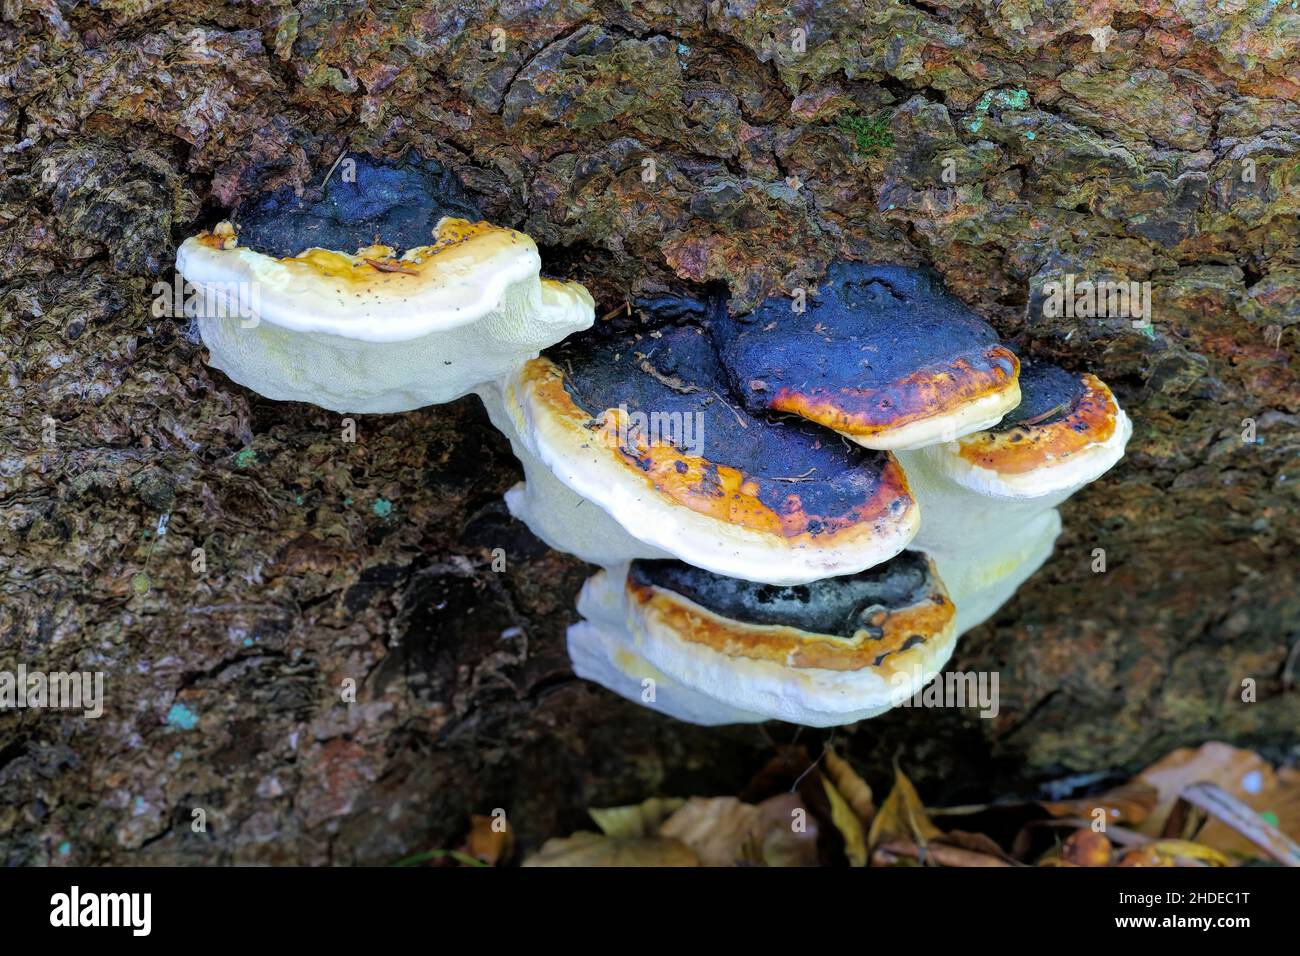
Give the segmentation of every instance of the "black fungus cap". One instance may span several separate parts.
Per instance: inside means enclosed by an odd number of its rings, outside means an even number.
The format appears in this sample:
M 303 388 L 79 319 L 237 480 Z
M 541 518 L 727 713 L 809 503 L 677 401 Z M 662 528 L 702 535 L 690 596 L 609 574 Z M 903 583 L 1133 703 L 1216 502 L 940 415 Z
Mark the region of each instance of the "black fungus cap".
M 946 290 L 934 272 L 904 266 L 840 262 L 831 267 L 819 289 L 807 294 L 804 312 L 795 311 L 790 296 L 771 297 L 746 316 L 732 316 L 722 310 L 707 322 L 737 391 L 749 409 L 789 411 L 855 437 L 887 433 L 918 421 L 944 417 L 968 402 L 1014 390 L 1017 362 L 989 325 Z
M 446 215 L 478 222 L 482 215 L 455 174 L 436 161 L 411 152 L 398 162 L 378 159 L 361 154 L 350 154 L 339 163 L 322 187 L 315 187 L 298 196 L 287 186 L 254 196 L 239 206 L 234 215 L 241 246 L 278 258 L 294 256 L 312 247 L 350 253 L 378 242 L 399 251 L 432 243 L 437 222 Z
M 907 607 L 922 601 L 935 587 L 930 565 L 923 555 L 916 552 L 904 552 L 888 561 L 862 572 L 791 586 L 774 586 L 723 576 L 674 560 L 640 560 L 632 562 L 629 572 L 632 583 L 671 591 L 724 618 L 752 625 L 788 626 L 805 632 L 852 638 L 860 631 L 879 631 L 880 612 Z
M 699 421 L 707 460 L 713 465 L 734 468 L 757 480 L 757 498 L 778 514 L 798 506 L 811 516 L 852 519 L 894 479 L 893 470 L 881 475 L 887 464 L 886 455 L 850 444 L 833 433 L 790 416 L 776 417 L 747 410 L 734 393 L 711 338 L 691 319 L 643 333 L 599 327 L 550 348 L 545 355 L 565 371 L 564 385 L 576 405 L 592 414 L 626 405 L 627 411 L 670 417 L 676 422 Z M 906 494 L 905 486 L 890 491 Z
M 1020 404 L 1005 415 L 1001 422 L 987 430 L 995 432 L 1004 431 L 1017 426 L 1052 423 L 1070 412 L 1084 395 L 1085 385 L 1080 376 L 1041 360 L 1023 359 L 1019 379 L 1021 394 Z

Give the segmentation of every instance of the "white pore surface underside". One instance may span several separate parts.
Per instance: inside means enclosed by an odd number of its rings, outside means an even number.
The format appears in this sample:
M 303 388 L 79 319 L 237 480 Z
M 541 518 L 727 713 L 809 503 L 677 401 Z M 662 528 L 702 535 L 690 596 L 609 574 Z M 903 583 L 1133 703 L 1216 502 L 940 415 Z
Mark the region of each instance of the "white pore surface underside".
M 527 525 L 531 532 L 553 549 L 574 555 L 586 562 L 606 567 L 637 559 L 670 558 L 671 554 L 653 547 L 632 536 L 598 504 L 579 495 L 558 479 L 534 454 L 516 422 L 519 412 L 512 415 L 507 412 L 500 384 L 492 383 L 476 389 L 493 425 L 509 439 L 513 452 L 522 465 L 526 480 L 513 486 L 505 496 L 507 506 L 513 516 Z
M 957 441 L 897 454 L 921 509 L 921 528 L 910 547 L 931 555 L 958 611 L 958 636 L 987 620 L 1051 555 L 1062 521 L 1055 507 L 1113 466 L 1122 456 L 1131 432 L 1131 422 L 1119 409 L 1112 437 L 1060 462 L 1050 463 L 1028 475 L 1010 477 L 972 466 L 959 456 Z

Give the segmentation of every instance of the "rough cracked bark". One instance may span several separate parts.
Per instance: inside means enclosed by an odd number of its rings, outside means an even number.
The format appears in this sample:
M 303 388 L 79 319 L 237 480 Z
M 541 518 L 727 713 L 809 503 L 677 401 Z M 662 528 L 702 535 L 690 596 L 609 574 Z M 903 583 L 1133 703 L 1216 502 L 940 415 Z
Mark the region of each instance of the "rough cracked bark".
M 1014 345 L 1108 380 L 1137 425 L 1125 464 L 1069 503 L 1056 556 L 992 622 L 963 639 L 952 667 L 1001 671 L 1001 714 L 903 710 L 839 733 L 856 762 L 880 778 L 896 754 L 935 802 L 1017 791 L 1062 773 L 1138 767 L 1176 745 L 1223 738 L 1278 756 L 1296 744 L 1300 437 L 1300 228 L 1300 13 L 1287 1 L 823 2 L 271 2 L 6 2 L 0 24 L 3 436 L 0 440 L 0 666 L 104 670 L 109 701 L 98 721 L 36 710 L 0 713 L 0 845 L 5 862 L 380 862 L 459 839 L 470 813 L 505 807 L 526 848 L 580 824 L 582 808 L 664 793 L 735 792 L 768 747 L 757 729 L 701 730 L 662 719 L 571 677 L 562 638 L 585 567 L 538 544 L 499 504 L 517 466 L 472 399 L 419 413 L 360 418 L 355 444 L 341 441 L 341 416 L 261 400 L 205 367 L 203 350 L 175 321 L 151 314 L 154 281 L 168 281 L 176 243 L 262 184 L 304 182 L 349 147 L 392 156 L 413 147 L 454 167 L 493 220 L 533 234 L 551 272 L 584 281 L 607 312 L 635 295 L 723 280 L 743 304 L 814 282 L 834 256 L 931 264 Z M 1043 286 L 1064 274 L 1152 283 L 1154 320 L 1043 316 Z M 1258 682 L 1258 702 L 1241 703 L 1242 679 Z M 357 703 L 340 700 L 345 678 L 358 682 Z M 193 809 L 207 811 L 207 833 L 191 830 Z

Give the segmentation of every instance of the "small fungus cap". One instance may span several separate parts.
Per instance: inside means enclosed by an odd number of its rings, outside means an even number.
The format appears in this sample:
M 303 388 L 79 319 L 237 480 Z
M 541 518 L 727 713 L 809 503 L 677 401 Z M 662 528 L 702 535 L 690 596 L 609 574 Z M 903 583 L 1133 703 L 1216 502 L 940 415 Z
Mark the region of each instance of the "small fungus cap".
M 777 587 L 723 577 L 677 561 L 635 561 L 626 576 L 627 622 L 636 646 L 645 659 L 670 677 L 735 709 L 793 722 L 826 727 L 874 716 L 912 696 L 948 659 L 955 643 L 955 609 L 930 561 L 920 553 L 908 552 L 865 572 L 795 586 Z
M 177 271 L 200 292 L 192 309 L 213 364 L 239 383 L 273 399 L 305 401 L 338 411 L 391 412 L 451 401 L 521 365 L 541 349 L 594 322 L 594 301 L 579 284 L 540 279 L 541 260 L 534 241 L 522 233 L 463 217 L 477 215 L 453 177 L 431 161 L 391 163 L 352 156 L 351 176 L 336 175 L 309 196 L 297 197 L 282 190 L 259 195 L 239 209 L 234 220 L 184 241 L 177 253 Z
M 791 297 L 770 298 L 744 318 L 720 314 L 711 324 L 721 356 L 748 408 L 792 413 L 839 432 L 869 448 L 910 450 L 991 426 L 1019 402 L 1017 357 L 1000 342 L 994 330 L 947 291 L 930 272 L 901 266 L 840 263 L 830 269 L 821 288 L 808 294 L 803 312 L 793 310 Z
M 505 400 L 522 439 L 563 484 L 609 513 L 632 537 L 697 566 L 738 578 L 784 584 L 861 571 L 898 554 L 915 533 L 919 518 L 900 466 L 888 455 L 862 450 L 811 424 L 752 414 L 731 394 L 711 340 L 699 326 L 688 323 L 645 333 L 600 329 L 562 343 L 505 381 Z
M 375 244 L 380 236 L 390 246 L 403 250 L 427 244 L 439 221 L 446 217 L 477 222 L 484 217 L 455 174 L 433 159 L 421 158 L 414 150 L 395 162 L 357 154 L 342 157 L 320 187 L 297 190 L 287 186 L 254 195 L 241 204 L 234 214 L 244 245 L 274 258 L 290 258 L 308 249 L 354 250 Z
M 1009 499 L 1060 499 L 1099 477 L 1121 459 L 1133 428 L 1108 387 L 1094 375 L 1071 373 L 1043 361 L 1027 362 L 1021 375 L 1022 403 L 995 427 L 916 453 L 928 465 L 966 489 L 985 496 Z
M 513 286 L 538 281 L 541 263 L 535 243 L 527 235 L 481 222 L 445 218 L 439 221 L 428 243 L 398 253 L 389 245 L 370 245 L 350 251 L 311 248 L 291 257 L 276 258 L 242 245 L 240 236 L 229 222 L 184 241 L 177 256 L 177 269 L 192 285 L 218 288 L 241 283 L 258 288 L 258 318 L 289 331 L 324 334 L 375 343 L 401 342 L 490 319 Z M 541 280 L 539 316 L 562 326 L 569 313 L 595 307 L 574 284 Z

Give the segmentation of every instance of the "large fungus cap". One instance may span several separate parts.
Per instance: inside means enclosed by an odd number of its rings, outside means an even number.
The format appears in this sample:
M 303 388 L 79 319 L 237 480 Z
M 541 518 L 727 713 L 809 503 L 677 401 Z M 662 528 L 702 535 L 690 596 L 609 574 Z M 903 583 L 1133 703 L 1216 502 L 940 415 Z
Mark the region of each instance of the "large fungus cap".
M 868 571 L 795 586 L 778 587 L 723 577 L 677 561 L 635 561 L 623 582 L 611 572 L 590 587 L 624 587 L 625 619 L 632 646 L 650 664 L 675 681 L 736 711 L 818 726 L 836 725 L 874 716 L 912 696 L 948 660 L 955 642 L 955 610 L 928 558 L 909 551 Z
M 599 329 L 561 344 L 505 381 L 505 403 L 529 449 L 563 484 L 609 513 L 632 537 L 702 568 L 749 580 L 788 584 L 859 571 L 896 555 L 914 535 L 919 519 L 901 469 L 889 455 L 865 451 L 805 422 L 776 420 L 748 412 L 730 392 L 711 340 L 698 326 L 686 324 L 645 333 Z
M 913 449 L 989 427 L 1019 402 L 1017 357 L 1001 343 L 993 329 L 943 288 L 930 272 L 901 266 L 840 263 L 832 267 L 820 289 L 807 295 L 804 312 L 794 311 L 790 297 L 772 297 L 747 317 L 719 316 L 712 325 L 724 361 L 749 408 L 793 413 L 836 431 L 871 449 Z
M 391 412 L 453 400 L 515 368 L 543 348 L 592 323 L 595 303 L 580 284 L 539 279 L 541 263 L 535 243 L 525 234 L 448 214 L 473 210 L 436 164 L 413 160 L 398 166 L 356 157 L 355 177 L 331 177 L 319 198 L 296 198 L 279 190 L 241 207 L 236 219 L 185 241 L 177 253 L 177 271 L 202 292 L 194 311 L 213 366 L 268 398 L 305 401 L 338 411 Z

